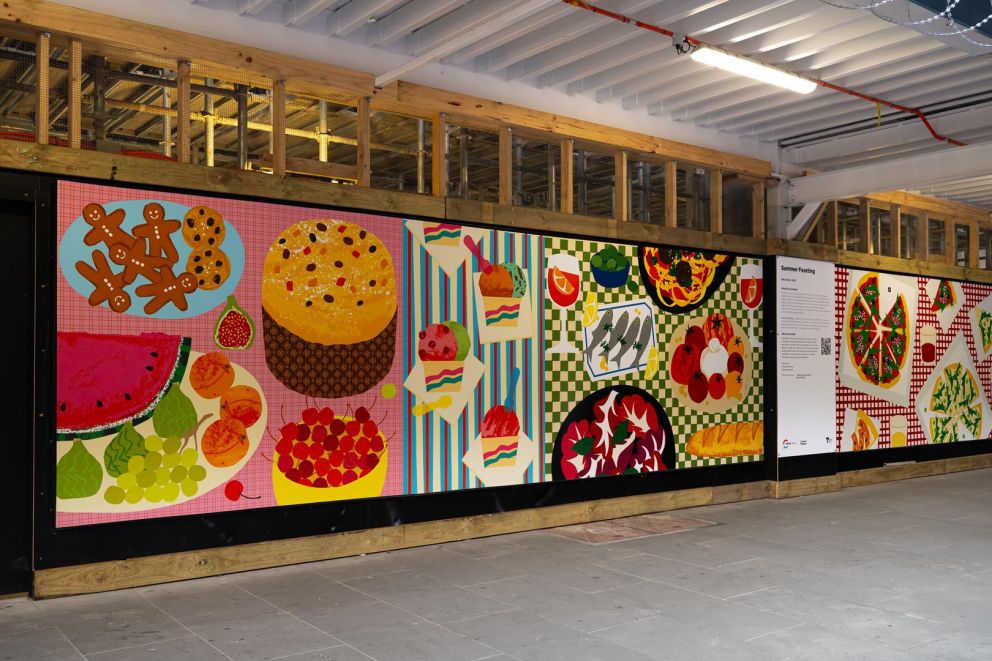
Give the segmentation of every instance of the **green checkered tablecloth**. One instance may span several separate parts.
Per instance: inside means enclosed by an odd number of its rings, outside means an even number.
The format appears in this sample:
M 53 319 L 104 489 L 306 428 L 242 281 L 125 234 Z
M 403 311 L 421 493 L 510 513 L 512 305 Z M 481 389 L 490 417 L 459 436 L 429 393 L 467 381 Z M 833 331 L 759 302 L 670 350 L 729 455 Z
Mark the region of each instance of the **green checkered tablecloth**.
M 760 460 L 762 455 L 721 458 L 700 458 L 685 452 L 685 444 L 696 430 L 718 424 L 761 420 L 763 416 L 763 396 L 762 389 L 763 351 L 761 343 L 752 343 L 748 368 L 752 370 L 751 383 L 744 400 L 725 411 L 717 413 L 699 411 L 687 400 L 683 401 L 675 394 L 679 385 L 672 381 L 669 372 L 669 347 L 676 330 L 689 319 L 704 318 L 716 310 L 725 313 L 742 333 L 761 337 L 763 307 L 751 312 L 742 303 L 738 285 L 740 266 L 746 263 L 761 264 L 759 259 L 737 257 L 724 282 L 704 305 L 686 314 L 674 314 L 655 309 L 655 320 L 661 364 L 658 373 L 648 381 L 640 371 L 605 380 L 593 381 L 584 367 L 582 354 L 545 353 L 545 427 L 546 477 L 550 480 L 553 443 L 562 422 L 571 410 L 587 395 L 604 387 L 623 384 L 640 387 L 654 395 L 666 411 L 671 423 L 676 443 L 677 469 L 729 464 Z M 567 253 L 577 257 L 582 268 L 579 302 L 566 311 L 559 308 L 545 295 L 545 348 L 557 341 L 563 327 L 568 341 L 582 349 L 582 307 L 590 291 L 594 293 L 600 307 L 640 298 L 650 298 L 641 281 L 636 246 L 614 244 L 632 263 L 630 278 L 642 288 L 639 294 L 624 288 L 606 289 L 596 283 L 587 265 L 595 253 L 606 247 L 609 243 L 545 237 L 545 260 L 555 253 Z

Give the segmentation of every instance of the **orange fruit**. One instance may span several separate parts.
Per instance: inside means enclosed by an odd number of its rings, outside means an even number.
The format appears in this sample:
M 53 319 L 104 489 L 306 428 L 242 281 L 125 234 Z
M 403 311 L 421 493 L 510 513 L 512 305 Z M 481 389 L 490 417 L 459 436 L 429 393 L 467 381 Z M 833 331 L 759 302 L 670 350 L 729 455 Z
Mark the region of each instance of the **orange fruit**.
M 246 456 L 249 447 L 249 443 L 245 427 L 239 420 L 232 418 L 220 418 L 207 427 L 201 440 L 201 450 L 204 457 L 213 467 L 227 467 L 235 464 Z
M 218 397 L 232 386 L 235 376 L 233 368 L 224 354 L 217 352 L 202 354 L 194 362 L 190 370 L 190 384 L 198 395 L 206 399 L 212 399 Z
M 573 287 L 566 276 L 557 267 L 553 267 L 552 272 L 552 277 L 557 288 L 565 295 L 572 293 Z
M 250 386 L 240 385 L 228 389 L 221 395 L 220 414 L 221 418 L 231 418 L 239 420 L 245 427 L 249 427 L 259 420 L 262 410 L 262 404 L 260 395 L 257 390 Z

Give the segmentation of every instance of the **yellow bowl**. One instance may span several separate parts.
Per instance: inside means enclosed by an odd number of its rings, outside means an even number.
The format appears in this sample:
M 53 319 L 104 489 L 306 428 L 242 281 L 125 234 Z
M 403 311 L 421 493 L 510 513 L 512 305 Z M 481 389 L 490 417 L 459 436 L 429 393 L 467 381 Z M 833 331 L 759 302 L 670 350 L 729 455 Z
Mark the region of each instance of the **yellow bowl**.
M 381 454 L 379 464 L 367 474 L 348 484 L 335 487 L 313 487 L 300 484 L 288 479 L 279 469 L 275 460 L 272 465 L 272 474 L 274 494 L 278 505 L 288 505 L 376 497 L 382 494 L 386 477 L 388 448 Z

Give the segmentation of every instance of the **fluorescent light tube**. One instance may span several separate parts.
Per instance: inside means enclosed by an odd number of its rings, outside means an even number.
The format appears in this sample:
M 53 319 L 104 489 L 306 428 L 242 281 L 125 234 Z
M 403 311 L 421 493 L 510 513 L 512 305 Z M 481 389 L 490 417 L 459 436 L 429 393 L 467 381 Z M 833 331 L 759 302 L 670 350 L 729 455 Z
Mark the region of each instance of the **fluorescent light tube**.
M 774 85 L 802 94 L 807 94 L 816 89 L 817 84 L 813 81 L 779 69 L 766 66 L 745 58 L 738 57 L 716 49 L 703 47 L 693 51 L 691 56 L 694 61 L 762 82 Z

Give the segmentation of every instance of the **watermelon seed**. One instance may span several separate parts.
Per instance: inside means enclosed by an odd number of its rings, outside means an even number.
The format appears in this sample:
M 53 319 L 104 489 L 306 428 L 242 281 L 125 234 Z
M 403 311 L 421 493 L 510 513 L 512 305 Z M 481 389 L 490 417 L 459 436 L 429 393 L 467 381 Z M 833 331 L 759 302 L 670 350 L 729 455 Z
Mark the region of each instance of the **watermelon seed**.
M 158 353 L 154 351 L 149 354 L 153 357 L 158 357 Z
M 124 396 L 127 401 L 129 401 L 131 400 L 131 396 L 129 393 L 125 393 Z
M 103 404 L 101 400 L 98 399 L 96 403 L 98 407 L 101 407 L 102 409 Z
M 150 371 L 149 372 L 153 371 L 154 367 L 150 365 L 146 365 L 148 366 L 145 366 L 146 371 Z
M 60 404 L 60 411 L 64 412 L 66 409 L 67 408 L 65 403 L 64 402 Z

